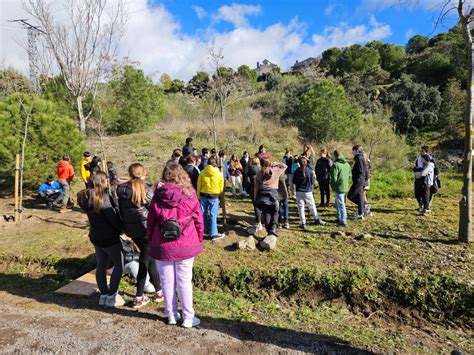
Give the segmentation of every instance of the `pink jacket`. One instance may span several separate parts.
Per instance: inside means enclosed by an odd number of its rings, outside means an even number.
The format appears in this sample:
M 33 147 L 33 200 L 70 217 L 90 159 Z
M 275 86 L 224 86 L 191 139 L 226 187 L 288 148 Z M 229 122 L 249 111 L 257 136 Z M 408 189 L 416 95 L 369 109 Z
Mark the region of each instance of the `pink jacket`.
M 203 250 L 203 239 L 204 227 L 202 214 L 199 202 L 194 191 L 191 191 L 191 196 L 186 195 L 182 190 L 182 188 L 175 184 L 168 183 L 159 185 L 151 202 L 147 219 L 147 236 L 150 242 L 150 255 L 157 260 L 170 261 L 178 261 L 187 259 L 199 255 Z M 163 222 L 169 218 L 173 218 L 179 221 L 182 229 L 192 218 L 191 222 L 183 232 L 180 238 L 176 240 L 169 240 L 162 237 L 160 227 Z

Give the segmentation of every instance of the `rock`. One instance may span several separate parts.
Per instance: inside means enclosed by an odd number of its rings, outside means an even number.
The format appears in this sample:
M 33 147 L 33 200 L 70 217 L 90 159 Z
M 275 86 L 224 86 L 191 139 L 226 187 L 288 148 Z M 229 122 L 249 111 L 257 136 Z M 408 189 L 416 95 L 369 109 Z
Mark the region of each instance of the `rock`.
M 226 233 L 228 237 L 236 237 L 237 235 L 238 234 L 234 231 L 233 230 L 229 231 Z
M 355 237 L 354 239 L 359 240 L 366 240 L 371 239 L 374 237 L 369 233 L 364 233 L 366 234 L 362 234 Z
M 277 238 L 275 235 L 271 234 L 270 234 L 262 241 L 259 244 L 262 249 L 265 250 L 271 251 L 271 250 L 275 249 L 277 240 Z
M 256 248 L 256 243 L 254 238 L 251 234 L 251 236 L 238 242 L 237 245 L 238 249 L 245 250 L 255 250 Z
M 331 237 L 335 239 L 335 238 L 340 237 L 345 237 L 346 235 L 343 231 L 339 231 L 340 230 L 336 231 L 335 230 L 332 234 L 331 232 Z

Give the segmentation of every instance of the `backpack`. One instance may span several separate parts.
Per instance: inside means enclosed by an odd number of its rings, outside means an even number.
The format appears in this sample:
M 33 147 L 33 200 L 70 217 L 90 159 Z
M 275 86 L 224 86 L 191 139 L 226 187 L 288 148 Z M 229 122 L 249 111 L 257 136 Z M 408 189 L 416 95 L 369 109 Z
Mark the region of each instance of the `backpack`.
M 164 239 L 172 241 L 179 239 L 186 228 L 191 224 L 192 220 L 192 216 L 188 216 L 183 219 L 188 218 L 190 219 L 182 229 L 179 222 L 182 220 L 177 220 L 174 218 L 165 218 L 164 222 L 160 225 L 161 229 L 161 235 Z M 164 217 L 165 216 L 164 211 L 162 206 L 160 206 L 161 211 Z M 158 198 L 157 199 L 159 202 Z

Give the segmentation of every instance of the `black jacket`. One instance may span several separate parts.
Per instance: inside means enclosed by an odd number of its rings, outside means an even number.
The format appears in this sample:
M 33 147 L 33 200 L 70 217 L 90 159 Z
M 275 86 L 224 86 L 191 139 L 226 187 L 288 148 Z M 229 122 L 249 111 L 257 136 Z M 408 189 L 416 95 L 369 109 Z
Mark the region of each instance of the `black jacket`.
M 368 178 L 368 169 L 367 164 L 363 156 L 363 154 L 357 154 L 354 158 L 354 164 L 352 170 L 352 179 L 353 183 L 361 183 L 365 184 L 365 183 Z
M 294 162 L 294 158 L 291 156 L 292 157 L 287 157 L 285 156 L 282 161 L 283 161 L 284 164 L 287 165 L 287 170 L 286 168 L 285 174 L 292 174 L 292 166 Z
M 117 194 L 119 201 L 120 212 L 122 217 L 126 234 L 133 239 L 137 239 L 146 238 L 146 224 L 147 220 L 149 203 L 145 204 L 144 206 L 138 207 L 132 202 L 132 185 L 130 181 L 117 187 Z M 147 192 L 147 200 L 150 202 L 153 196 L 153 192 L 151 186 L 146 182 L 142 182 L 145 184 L 145 188 Z
M 198 168 L 193 165 L 189 164 L 187 164 L 184 168 L 190 178 L 192 185 L 193 186 L 196 191 L 197 189 L 197 183 L 199 175 L 199 171 Z
M 88 189 L 82 191 L 79 195 L 79 205 L 87 214 L 90 225 L 89 236 L 91 242 L 98 247 L 109 247 L 121 242 L 120 241 L 120 235 L 123 231 L 122 223 L 117 209 L 114 207 L 108 194 L 104 194 L 104 204 L 99 213 L 95 213 L 93 209 L 91 193 L 92 190 Z
M 182 156 L 185 158 L 189 155 L 193 154 L 193 148 L 192 144 L 188 144 L 184 146 L 183 147 L 182 152 Z
M 249 164 L 246 169 L 245 172 L 245 177 L 247 181 L 246 185 L 246 191 L 249 195 L 254 196 L 254 189 L 255 177 L 260 169 L 260 166 L 256 165 L 253 165 Z
M 315 169 L 317 181 L 325 181 L 330 179 L 330 169 L 333 164 L 333 162 L 330 158 L 326 157 L 327 158 L 319 158 L 316 163 Z
M 243 173 L 245 175 L 247 167 L 250 163 L 250 158 L 246 161 L 243 157 L 240 159 L 240 163 L 242 167 Z

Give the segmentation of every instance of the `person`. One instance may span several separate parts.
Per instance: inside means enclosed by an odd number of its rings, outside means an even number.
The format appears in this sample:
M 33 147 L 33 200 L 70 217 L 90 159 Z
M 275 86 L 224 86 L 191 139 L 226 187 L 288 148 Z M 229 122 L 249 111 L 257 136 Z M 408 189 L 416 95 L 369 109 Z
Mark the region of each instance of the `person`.
M 48 208 L 56 207 L 60 207 L 63 200 L 63 192 L 61 187 L 59 183 L 50 175 L 46 178 L 46 181 L 41 184 L 38 190 L 39 195 L 46 204 Z
M 170 160 L 168 160 L 166 164 L 180 164 L 182 156 L 182 152 L 181 149 L 177 148 L 175 149 L 174 149 Z
M 282 174 L 279 179 L 278 191 L 280 200 L 279 212 L 278 221 L 279 225 L 286 229 L 290 228 L 289 227 L 289 210 L 288 199 L 289 197 L 287 183 L 287 174 Z
M 370 182 L 372 166 L 372 163 L 368 155 L 364 153 L 364 158 L 366 162 L 367 170 L 367 174 L 363 192 L 364 192 L 364 202 L 367 210 L 370 211 L 370 206 L 368 202 L 367 195 L 367 194 L 370 189 Z
M 355 145 L 352 149 L 352 153 L 354 157 L 354 164 L 352 170 L 352 184 L 350 189 L 348 193 L 348 199 L 352 202 L 356 204 L 358 209 L 354 216 L 354 219 L 359 219 L 364 220 L 364 215 L 369 211 L 366 211 L 363 192 L 366 181 L 367 171 L 368 171 L 366 162 L 364 156 L 363 149 L 361 145 Z
M 329 158 L 327 149 L 323 148 L 320 152 L 320 158 L 317 160 L 315 168 L 316 176 L 318 182 L 320 193 L 320 207 L 325 207 L 323 206 L 329 207 L 330 203 L 330 171 L 333 161 Z M 326 196 L 326 204 L 324 201 Z
M 294 159 L 291 153 L 291 150 L 287 148 L 285 151 L 285 154 L 281 162 L 288 166 L 287 167 L 286 172 L 285 170 L 287 185 L 288 185 L 289 195 L 294 195 L 293 173 L 292 169 L 294 161 Z
M 86 211 L 90 226 L 89 231 L 89 239 L 95 248 L 96 256 L 96 281 L 100 292 L 99 303 L 100 306 L 113 307 L 123 306 L 125 302 L 118 292 L 119 285 L 123 271 L 124 264 L 124 260 L 120 238 L 123 228 L 118 212 L 114 207 L 107 191 L 107 175 L 100 171 L 95 174 L 91 175 L 90 180 L 89 188 L 78 192 L 78 201 L 81 208 Z M 113 263 L 114 267 L 110 280 L 110 284 L 108 286 L 106 276 L 109 260 Z
M 218 165 L 219 167 L 222 171 L 223 177 L 225 182 L 229 182 L 230 181 L 230 177 L 228 169 L 229 167 L 229 162 L 227 159 L 226 151 L 224 150 L 220 150 L 218 154 Z
M 278 224 L 279 206 L 280 204 L 278 190 L 279 179 L 281 175 L 285 173 L 287 166 L 282 163 L 273 164 L 270 159 L 263 158 L 261 161 L 261 170 L 259 170 L 255 178 L 255 184 L 254 188 L 255 202 L 256 206 L 262 211 L 262 217 L 264 221 L 267 234 L 267 237 L 271 235 L 278 237 L 277 228 Z
M 150 299 L 144 295 L 144 288 L 147 274 L 150 273 L 151 282 L 154 286 L 156 290 L 160 290 L 160 282 L 154 261 L 150 257 L 150 248 L 146 234 L 148 210 L 153 194 L 152 188 L 146 181 L 146 175 L 144 167 L 139 163 L 135 163 L 130 165 L 128 169 L 129 175 L 129 181 L 118 186 L 117 190 L 120 212 L 123 220 L 124 228 L 126 235 L 131 238 L 138 247 L 140 251 L 139 266 L 139 270 L 137 278 L 137 288 L 135 297 L 133 301 L 132 307 L 137 309 L 149 303 Z M 155 301 L 162 301 L 162 294 L 158 291 L 155 295 Z
M 309 162 L 305 156 L 301 156 L 299 159 L 299 166 L 294 173 L 293 179 L 296 189 L 296 199 L 300 220 L 301 228 L 306 231 L 306 225 L 305 206 L 307 203 L 308 208 L 314 219 L 317 225 L 324 225 L 325 223 L 320 217 L 317 211 L 313 194 L 313 187 L 315 178 L 313 169 L 308 166 Z
M 435 177 L 434 172 L 435 167 L 433 163 L 429 154 L 422 155 L 423 168 L 415 173 L 415 178 L 422 181 L 420 188 L 420 192 L 421 210 L 422 215 L 427 216 L 430 212 L 430 199 L 431 189 L 435 182 L 433 177 Z
M 84 182 L 86 189 L 90 175 L 90 171 L 86 168 L 87 166 L 90 162 L 92 158 L 91 157 L 91 152 L 87 151 L 83 153 L 83 158 L 80 163 L 80 170 L 81 180 Z
M 431 189 L 430 198 L 430 208 L 431 206 L 433 197 L 441 186 L 441 182 L 439 176 L 440 173 L 439 168 L 432 154 L 429 146 L 423 145 L 420 150 L 420 154 L 417 159 L 413 171 L 415 172 L 423 170 L 424 167 L 423 162 L 423 157 L 427 155 L 430 159 L 430 161 L 434 166 L 434 182 Z M 421 213 L 423 209 L 422 202 L 422 198 L 423 192 L 422 186 L 424 182 L 423 178 L 421 178 L 417 183 L 417 179 L 415 179 L 415 196 L 419 205 L 418 209 Z
M 217 217 L 219 205 L 219 197 L 222 193 L 224 189 L 224 181 L 222 172 L 219 169 L 215 158 L 211 157 L 208 162 L 208 164 L 204 170 L 199 174 L 197 186 L 197 195 L 199 199 L 203 217 L 206 235 L 210 235 L 212 240 L 218 240 L 224 238 L 224 234 L 219 234 L 217 227 Z
M 242 176 L 243 190 L 246 191 L 246 182 L 247 184 L 246 174 L 245 176 L 248 164 L 249 166 L 250 160 L 249 155 L 247 151 L 244 151 L 240 160 L 240 163 L 242 167 Z
M 245 194 L 244 190 L 243 189 L 242 177 L 243 169 L 241 164 L 236 154 L 232 154 L 230 160 L 228 164 L 228 174 L 231 180 L 232 194 L 235 199 L 236 195 L 236 188 L 237 184 L 239 186 L 240 194 L 241 196 Z
M 107 161 L 107 170 L 109 181 L 110 186 L 117 186 L 120 182 L 117 171 L 112 161 Z
M 312 146 L 308 143 L 306 143 L 305 145 L 304 143 L 303 149 L 302 156 L 306 157 L 308 161 L 308 166 L 312 169 L 314 170 L 315 166 L 314 167 L 315 152 Z
M 270 159 L 270 155 L 269 154 L 266 150 L 266 148 L 262 143 L 259 147 L 258 152 L 254 155 L 259 158 L 260 162 L 262 162 L 262 159 Z
M 176 293 L 177 289 L 182 312 L 183 327 L 190 328 L 200 324 L 200 319 L 196 317 L 193 307 L 193 300 L 192 279 L 194 258 L 203 252 L 203 237 L 204 227 L 200 204 L 188 176 L 182 167 L 176 164 L 169 164 L 164 169 L 162 176 L 162 182 L 158 186 L 151 203 L 147 223 L 147 233 L 151 246 L 151 255 L 157 261 L 160 278 L 162 283 L 165 306 L 165 312 L 168 318 L 168 324 L 175 325 L 181 317 L 178 311 Z M 168 226 L 170 219 L 174 219 L 175 224 L 179 224 L 179 232 L 172 234 L 177 238 L 171 238 Z M 221 174 L 217 170 L 217 175 Z
M 183 146 L 182 153 L 183 157 L 185 158 L 188 156 L 193 154 L 194 153 L 194 149 L 192 144 L 193 138 L 191 137 L 187 137 L 185 143 L 187 143 Z
M 64 155 L 62 160 L 58 163 L 57 168 L 58 182 L 63 192 L 63 196 L 62 207 L 58 212 L 63 213 L 71 212 L 71 209 L 68 208 L 70 197 L 70 185 L 74 177 L 74 168 L 70 163 L 70 159 L 69 155 Z
M 196 165 L 196 157 L 192 155 L 188 155 L 186 158 L 186 165 L 184 169 L 187 173 L 191 181 L 192 185 L 195 190 L 197 189 L 197 182 L 199 175 L 200 172 Z
M 87 170 L 88 170 L 90 175 L 92 175 L 98 172 L 98 171 L 102 171 L 100 164 L 102 161 L 100 157 L 96 156 L 94 156 L 89 163 L 85 166 Z
M 259 208 L 255 204 L 255 196 L 254 192 L 255 186 L 255 178 L 257 174 L 260 169 L 260 161 L 258 157 L 253 157 L 250 162 L 250 163 L 247 167 L 245 175 L 247 180 L 246 189 L 247 194 L 249 194 L 251 198 L 252 204 L 254 208 L 255 220 L 256 222 L 254 226 L 249 229 L 249 234 L 254 234 L 259 231 L 263 229 L 262 224 L 262 213 Z
M 347 227 L 347 212 L 345 204 L 345 200 L 346 194 L 349 190 L 349 181 L 352 177 L 351 168 L 349 164 L 342 153 L 335 149 L 334 154 L 335 161 L 330 170 L 330 183 L 333 190 L 335 194 L 335 205 L 337 213 L 337 222 L 338 226 L 343 227 Z
M 209 157 L 209 149 L 207 148 L 202 148 L 201 153 L 201 162 L 198 166 L 199 170 L 202 171 L 207 166 Z

